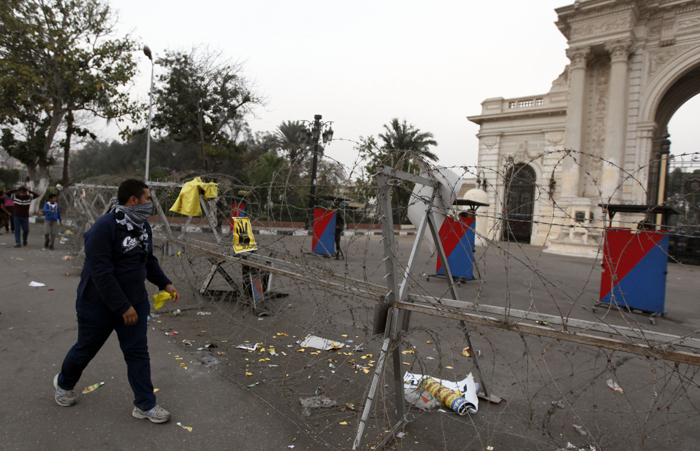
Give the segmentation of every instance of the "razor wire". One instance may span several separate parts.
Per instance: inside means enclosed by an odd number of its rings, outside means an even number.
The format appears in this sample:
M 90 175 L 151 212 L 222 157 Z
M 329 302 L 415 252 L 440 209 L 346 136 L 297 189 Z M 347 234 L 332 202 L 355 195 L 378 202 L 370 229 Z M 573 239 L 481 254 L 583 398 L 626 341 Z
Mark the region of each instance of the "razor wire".
M 686 215 L 672 223 L 656 224 L 656 217 L 620 214 L 615 218 L 577 218 L 557 196 L 548 180 L 536 180 L 532 201 L 550 207 L 552 215 L 535 215 L 528 222 L 544 228 L 543 239 L 587 235 L 599 258 L 568 257 L 544 252 L 547 248 L 503 240 L 502 228 L 522 220 L 504 214 L 513 169 L 529 164 L 560 167 L 565 159 L 599 158 L 574 151 L 552 151 L 527 161 L 507 161 L 498 168 L 450 167 L 462 180 L 483 177 L 487 191 L 496 194 L 496 204 L 474 215 L 490 227 L 477 230 L 473 260 L 474 278 L 454 286 L 461 302 L 452 302 L 446 279 L 436 277 L 436 252 L 424 244 L 408 277 L 406 308 L 414 308 L 410 326 L 398 336 L 402 359 L 398 368 L 389 361 L 377 375 L 379 384 L 366 427 L 363 449 L 567 449 L 696 449 L 700 436 L 696 431 L 700 393 L 695 376 L 699 366 L 665 359 L 671 353 L 698 355 L 698 326 L 691 311 L 675 311 L 654 325 L 629 309 L 598 306 L 605 233 L 611 228 L 661 227 L 677 241 L 692 234 L 695 226 L 686 220 L 698 205 L 692 182 L 668 201 Z M 408 207 L 422 201 L 411 185 L 392 178 L 391 199 L 408 198 L 408 205 L 392 204 L 392 212 L 379 211 L 377 187 L 317 184 L 320 196 L 345 199 L 337 203 L 318 197 L 319 208 L 343 215 L 345 225 L 340 244 L 343 258 L 336 259 L 330 243 L 315 255 L 313 245 L 317 240 L 306 223 L 308 203 L 303 182 L 280 172 L 262 186 L 249 186 L 225 174 L 201 174 L 205 181 L 218 183 L 218 198 L 202 201 L 203 216 L 191 218 L 169 212 L 182 187 L 182 181 L 150 183 L 159 209 L 151 219 L 160 264 L 179 289 L 183 301 L 154 312 L 152 332 L 166 334 L 192 361 L 210 368 L 254 395 L 327 449 L 351 449 L 382 348 L 382 335 L 375 334 L 375 310 L 387 297 L 384 243 L 380 225 L 382 214 L 402 219 Z M 397 400 L 394 374 L 397 370 L 456 382 L 471 374 L 504 401 L 495 405 L 481 399 L 478 412 L 460 416 L 443 406 L 423 411 L 414 404 L 406 405 L 408 423 L 395 431 Z M 74 249 L 79 252 L 80 234 L 108 209 L 120 180 L 101 178 L 64 189 L 61 202 L 75 232 Z M 669 303 L 694 294 L 698 279 L 697 268 L 669 254 L 667 297 Z M 232 250 L 231 215 L 243 203 L 258 245 L 255 254 L 235 254 Z M 405 224 L 394 224 L 398 276 L 406 271 L 416 232 Z M 567 340 L 564 333 L 620 341 L 621 349 Z M 622 172 L 620 188 L 642 184 L 647 167 Z M 458 320 L 466 318 L 472 344 L 468 346 Z M 625 345 L 649 350 L 645 356 L 623 351 Z M 597 187 L 594 175 L 582 169 L 581 179 Z M 435 213 L 444 217 L 458 215 L 460 206 Z M 479 380 L 472 355 L 478 355 L 484 379 Z M 694 161 L 694 154 L 676 157 L 677 161 Z M 344 168 L 346 174 L 360 172 L 358 165 Z M 420 161 L 427 174 L 438 169 Z M 262 305 L 255 296 L 256 282 L 262 294 Z M 601 197 L 594 204 L 612 203 Z M 670 282 L 681 278 L 683 288 Z M 420 159 L 407 153 L 402 158 Z

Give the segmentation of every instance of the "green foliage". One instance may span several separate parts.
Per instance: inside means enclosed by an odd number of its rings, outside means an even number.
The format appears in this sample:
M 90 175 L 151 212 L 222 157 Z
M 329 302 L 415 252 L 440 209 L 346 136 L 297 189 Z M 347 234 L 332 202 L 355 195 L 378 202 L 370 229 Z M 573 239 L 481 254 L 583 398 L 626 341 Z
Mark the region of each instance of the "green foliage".
M 430 151 L 430 146 L 438 145 L 431 132 L 422 132 L 412 124 L 407 124 L 405 118 L 402 123 L 394 117 L 388 125 L 384 125 L 384 133 L 378 134 L 383 144 L 379 146 L 376 139 L 371 136 L 364 138 L 360 137 L 360 144 L 356 149 L 366 164 L 362 174 L 357 180 L 354 194 L 362 202 L 371 202 L 376 196 L 376 188 L 375 176 L 380 166 L 390 166 L 411 173 L 418 173 L 420 169 L 418 162 L 422 160 L 438 161 L 437 155 Z M 406 212 L 414 186 L 412 182 L 402 181 L 401 183 L 393 187 L 392 198 L 395 214 L 394 222 L 403 223 L 406 219 Z
M 40 177 L 47 175 L 49 167 L 55 162 L 48 156 L 56 135 L 66 115 L 74 111 L 87 111 L 105 118 L 117 120 L 137 113 L 137 105 L 129 101 L 127 91 L 123 90 L 137 72 L 132 53 L 138 46 L 129 36 L 119 39 L 110 38 L 114 28 L 114 22 L 109 6 L 97 0 L 6 0 L 0 7 L 0 121 L 4 127 L 2 145 L 8 153 L 28 166 L 30 178 L 35 180 L 37 166 L 42 170 Z M 69 125 L 69 133 L 83 133 L 82 129 L 72 130 Z
M 188 53 L 177 51 L 170 51 L 156 62 L 166 71 L 158 79 L 161 85 L 156 89 L 156 105 L 157 111 L 152 120 L 153 129 L 162 131 L 175 141 L 186 143 L 195 143 L 199 145 L 202 167 L 205 171 L 214 170 L 226 160 L 233 158 L 243 150 L 238 144 L 242 133 L 246 127 L 245 120 L 252 107 L 263 102 L 253 92 L 247 81 L 241 76 L 241 65 L 221 60 L 220 54 L 209 52 L 205 50 L 196 49 Z

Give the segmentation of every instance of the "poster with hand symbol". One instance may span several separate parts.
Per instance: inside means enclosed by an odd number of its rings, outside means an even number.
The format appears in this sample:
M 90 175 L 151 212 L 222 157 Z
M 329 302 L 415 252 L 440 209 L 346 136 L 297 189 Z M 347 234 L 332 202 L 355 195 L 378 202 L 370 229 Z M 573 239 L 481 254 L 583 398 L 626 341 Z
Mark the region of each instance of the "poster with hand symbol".
M 240 253 L 252 251 L 257 249 L 249 217 L 239 217 L 237 218 L 233 218 L 234 225 L 233 234 L 233 248 L 235 253 Z

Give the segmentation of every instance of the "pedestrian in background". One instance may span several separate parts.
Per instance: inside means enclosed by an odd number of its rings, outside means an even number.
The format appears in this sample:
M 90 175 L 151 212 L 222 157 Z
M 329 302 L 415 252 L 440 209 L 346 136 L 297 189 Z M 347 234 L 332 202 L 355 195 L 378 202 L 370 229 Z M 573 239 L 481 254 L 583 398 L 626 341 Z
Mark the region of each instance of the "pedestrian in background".
M 10 190 L 8 192 L 14 204 L 14 209 L 13 216 L 15 232 L 15 247 L 27 246 L 27 240 L 29 232 L 29 211 L 32 200 L 40 196 L 39 195 L 23 186 L 15 190 Z
M 44 244 L 44 249 L 54 250 L 54 243 L 59 230 L 59 225 L 62 225 L 62 221 L 61 217 L 60 208 L 57 200 L 58 196 L 55 194 L 48 194 L 48 200 L 43 207 L 43 211 L 45 215 L 44 230 L 45 243 Z
M 116 332 L 127 366 L 128 379 L 135 397 L 132 416 L 138 419 L 147 419 L 155 423 L 166 423 L 171 417 L 170 413 L 157 404 L 151 377 L 150 360 L 147 343 L 147 318 L 150 311 L 150 306 L 144 280 L 147 280 L 171 294 L 174 303 L 179 299 L 177 291 L 162 270 L 152 251 L 152 230 L 147 220 L 153 209 L 149 187 L 143 181 L 131 179 L 123 182 L 118 189 L 118 205 L 113 206 L 110 212 L 100 217 L 84 235 L 85 261 L 77 291 L 76 307 L 78 323 L 78 340 L 65 357 L 59 374 L 54 377 L 55 400 L 58 405 L 67 407 L 76 404 L 79 392 L 74 390 L 84 370 L 112 333 Z
M 12 220 L 11 213 L 6 209 L 5 204 L 6 200 L 9 199 L 4 193 L 5 192 L 0 191 L 0 230 L 4 226 L 7 232 L 9 232 L 9 224 Z
M 8 190 L 4 193 L 5 199 L 4 206 L 10 216 L 9 220 L 9 224 L 12 232 L 14 233 L 15 230 L 13 218 L 14 212 L 14 203 L 11 198 Z M 6 232 L 7 230 L 7 224 L 6 227 Z

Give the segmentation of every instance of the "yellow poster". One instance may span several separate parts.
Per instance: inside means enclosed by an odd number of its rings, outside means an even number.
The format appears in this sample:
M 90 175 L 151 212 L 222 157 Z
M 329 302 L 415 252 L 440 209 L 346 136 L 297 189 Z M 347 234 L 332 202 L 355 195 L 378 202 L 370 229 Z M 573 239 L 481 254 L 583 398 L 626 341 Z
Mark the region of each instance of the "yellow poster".
M 252 251 L 257 249 L 250 221 L 248 217 L 239 217 L 237 218 L 233 218 L 234 223 L 233 236 L 233 246 L 234 252 L 239 253 Z

